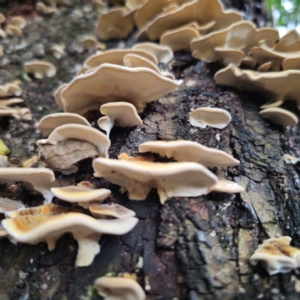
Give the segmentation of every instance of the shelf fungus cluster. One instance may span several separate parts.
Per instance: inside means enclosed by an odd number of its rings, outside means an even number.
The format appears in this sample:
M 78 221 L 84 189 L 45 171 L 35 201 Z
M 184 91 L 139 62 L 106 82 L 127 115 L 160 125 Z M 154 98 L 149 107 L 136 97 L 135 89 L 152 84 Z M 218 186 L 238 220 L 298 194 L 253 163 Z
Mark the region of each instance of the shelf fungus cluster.
M 151 189 L 156 188 L 162 205 L 169 197 L 195 197 L 213 192 L 238 193 L 242 192 L 243 188 L 236 183 L 228 180 L 220 180 L 206 167 L 218 167 L 235 166 L 240 163 L 230 155 L 220 150 L 211 149 L 194 142 L 186 141 L 175 141 L 171 142 L 155 141 L 151 141 L 140 145 L 139 152 L 153 152 L 158 154 L 179 161 L 166 163 L 135 160 L 127 160 L 125 155 L 121 155 L 119 160 L 103 158 L 98 158 L 94 160 L 93 165 L 95 177 L 102 177 L 109 181 L 122 187 L 128 192 L 129 199 L 136 200 L 145 200 Z
M 68 208 L 50 203 L 44 206 L 12 211 L 6 214 L 6 219 L 2 220 L 2 225 L 10 240 L 15 243 L 22 242 L 20 243 L 37 244 L 40 242 L 46 242 L 50 251 L 54 250 L 57 239 L 65 233 L 72 233 L 74 239 L 78 242 L 78 246 L 76 262 L 77 267 L 89 266 L 93 261 L 95 256 L 100 252 L 99 240 L 103 234 L 118 235 L 122 235 L 130 231 L 137 224 L 138 219 L 133 216 L 126 216 L 122 218 L 101 219 L 97 219 L 83 213 L 75 212 Z
M 8 18 L 6 18 L 1 12 L 0 14 L 0 38 L 4 38 L 8 35 L 11 36 L 15 36 L 19 37 L 23 35 L 23 33 L 22 29 L 23 29 L 26 27 L 27 23 L 26 19 L 24 17 L 20 16 L 12 16 Z M 4 23 L 6 24 L 5 29 L 5 30 L 1 28 L 1 24 L 2 24 Z
M 285 273 L 289 272 L 294 269 L 298 268 L 300 265 L 300 250 L 294 247 L 290 246 L 291 238 L 288 236 L 284 236 L 277 238 L 271 238 L 264 241 L 250 258 L 250 262 L 252 265 L 256 265 L 260 262 L 271 276 L 278 273 Z

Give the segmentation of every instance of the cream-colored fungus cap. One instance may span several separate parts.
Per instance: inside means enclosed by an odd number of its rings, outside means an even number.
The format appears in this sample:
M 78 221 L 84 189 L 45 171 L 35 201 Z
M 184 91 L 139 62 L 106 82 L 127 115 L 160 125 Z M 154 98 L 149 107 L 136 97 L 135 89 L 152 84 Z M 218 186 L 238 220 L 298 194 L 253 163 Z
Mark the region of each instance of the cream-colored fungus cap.
M 133 217 L 136 215 L 134 211 L 130 210 L 125 207 L 118 204 L 113 203 L 111 204 L 93 204 L 89 206 L 89 210 L 94 217 L 99 218 L 115 218 L 119 219 L 124 218 Z
M 111 193 L 111 191 L 107 189 L 91 189 L 78 186 L 66 186 L 64 187 L 52 188 L 51 191 L 54 195 L 56 197 L 62 200 L 72 203 L 77 203 L 81 206 L 85 208 L 89 208 L 90 202 L 94 201 L 101 202 L 105 200 Z
M 42 139 L 37 141 L 37 145 L 40 146 L 47 144 L 55 145 L 55 144 L 64 140 L 68 140 L 72 139 L 85 141 L 93 145 L 97 148 L 98 155 L 104 157 L 108 157 L 108 150 L 110 146 L 110 140 L 103 133 L 96 129 L 85 125 L 75 124 L 66 124 L 58 127 L 54 129 L 47 139 Z
M 232 181 L 223 179 L 219 179 L 217 183 L 210 188 L 210 192 L 228 193 L 231 194 L 244 192 L 244 188 L 240 185 Z
M 9 22 L 14 25 L 18 26 L 20 29 L 24 29 L 26 27 L 27 23 L 26 19 L 21 16 L 15 16 L 11 17 L 11 18 Z
M 274 62 L 270 61 L 268 62 L 267 62 L 259 66 L 257 69 L 259 72 L 267 72 L 271 70 L 272 69 L 272 65 L 273 63 Z
M 91 125 L 85 118 L 77 114 L 69 113 L 54 113 L 56 114 L 51 114 L 44 117 L 43 117 L 37 125 L 37 129 L 38 129 L 42 132 L 43 132 L 44 136 L 49 136 L 54 129 L 62 125 L 69 124 L 78 124 L 85 125 L 90 127 Z
M 231 121 L 231 114 L 227 111 L 223 109 L 206 107 L 202 107 L 192 111 L 189 116 L 190 125 L 202 128 L 206 128 L 208 126 L 216 128 L 221 129 L 225 128 Z
M 173 59 L 174 55 L 172 49 L 168 46 L 163 45 L 159 45 L 155 43 L 147 42 L 142 43 L 134 44 L 133 49 L 137 50 L 144 51 L 153 55 L 156 57 L 158 62 L 161 63 L 165 63 L 165 64 L 169 62 Z
M 10 98 L 8 99 L 4 99 L 0 100 L 0 108 L 2 108 L 12 105 L 24 102 L 23 99 L 19 98 Z
M 293 113 L 285 109 L 276 107 L 272 107 L 263 110 L 259 112 L 259 115 L 264 118 L 271 120 L 274 123 L 279 124 L 283 126 L 295 126 L 298 122 L 299 120 L 297 116 Z
M 24 63 L 25 72 L 34 74 L 35 78 L 41 79 L 45 77 L 54 77 L 56 74 L 56 67 L 51 63 L 47 61 L 36 60 L 32 60 Z
M 0 24 L 4 23 L 6 20 L 6 18 L 4 14 L 0 13 Z
M 65 47 L 61 44 L 53 44 L 50 49 L 50 50 L 54 56 L 54 57 L 58 59 L 59 59 L 66 55 L 65 51 Z
M 50 6 L 46 6 L 43 2 L 39 1 L 38 1 L 35 6 L 36 10 L 44 14 L 49 14 L 53 13 L 55 14 L 59 14 L 59 12 L 57 8 L 55 7 Z
M 180 162 L 196 162 L 201 164 L 207 167 L 219 167 L 234 166 L 239 165 L 240 162 L 225 152 L 220 150 L 207 147 L 192 141 L 176 140 L 178 141 L 150 141 L 140 144 L 139 148 L 139 152 L 143 153 L 148 152 L 153 152 L 158 154 L 161 156 L 165 156 L 173 159 Z
M 51 188 L 56 186 L 54 173 L 50 170 L 45 168 L 0 168 L 0 181 L 5 182 L 14 182 L 21 181 L 31 184 L 35 190 L 43 194 L 44 198 L 45 198 L 46 202 L 51 202 L 53 195 L 50 190 Z
M 124 66 L 131 67 L 143 67 L 148 68 L 156 72 L 161 75 L 173 80 L 175 80 L 175 79 L 174 75 L 168 72 L 166 72 L 160 71 L 158 67 L 153 63 L 147 59 L 135 54 L 127 54 L 124 58 Z
M 105 63 L 106 63 L 124 66 L 124 57 L 129 54 L 135 54 L 145 58 L 152 62 L 153 64 L 157 65 L 158 63 L 157 59 L 155 55 L 144 50 L 126 49 L 113 49 L 115 50 L 110 50 L 106 51 L 103 53 L 97 54 L 90 57 L 84 62 L 83 66 L 79 72 L 78 71 L 78 75 L 86 73 L 90 70 L 94 69 Z
M 261 262 L 269 274 L 269 275 L 273 275 L 279 273 L 285 273 L 289 272 L 294 269 L 298 268 L 300 265 L 300 250 L 296 248 L 290 246 L 291 237 L 287 236 L 283 236 L 279 238 L 271 238 L 265 241 L 259 246 L 255 252 L 250 258 L 250 262 L 252 265 L 256 265 Z
M 100 277 L 95 280 L 94 285 L 98 292 L 98 294 L 102 296 L 106 300 L 145 300 L 146 296 L 143 290 L 137 282 L 132 279 L 128 278 L 114 277 Z
M 130 231 L 137 223 L 139 219 L 132 217 L 123 219 L 105 220 L 98 220 L 81 213 L 71 213 L 73 212 L 53 216 L 37 215 L 32 215 L 3 220 L 2 224 L 4 228 L 8 233 L 11 240 L 15 242 L 21 242 L 35 245 L 41 242 L 46 242 L 50 251 L 55 248 L 55 244 L 58 238 L 65 233 L 72 233 L 74 238 L 78 243 L 78 251 L 75 265 L 80 267 L 90 265 L 93 261 L 94 257 L 100 252 L 100 246 L 98 242 L 102 234 L 122 235 Z
M 178 83 L 160 75 L 152 70 L 145 68 L 131 68 L 109 64 L 103 64 L 91 72 L 77 77 L 65 88 L 61 91 L 61 97 L 65 111 L 82 114 L 90 110 L 97 109 L 104 103 L 122 101 L 132 103 L 136 108 L 138 113 L 142 112 L 148 103 L 159 99 L 160 97 L 177 89 L 179 85 Z
M 11 24 L 8 24 L 5 29 L 7 34 L 12 36 L 16 36 L 19 37 L 23 35 L 22 29 L 19 26 Z
M 144 5 L 148 0 L 126 0 L 125 3 L 126 7 L 127 7 L 132 11 L 138 9 Z
M 22 93 L 22 89 L 16 83 L 12 82 L 13 83 L 9 83 L 2 85 L 0 85 L 0 97 L 18 96 L 20 96 Z
M 94 176 L 98 177 L 102 177 L 113 183 L 124 187 L 128 192 L 128 198 L 134 200 L 145 200 L 148 194 L 152 188 L 156 188 L 162 205 L 166 201 L 168 197 L 196 197 L 208 193 L 210 187 L 217 183 L 217 177 L 206 168 L 199 164 L 191 162 L 159 163 L 140 161 L 133 161 L 119 160 L 98 158 L 93 161 Z
M 6 213 L 6 212 L 20 209 L 25 207 L 24 204 L 18 201 L 13 200 L 6 198 L 0 198 L 0 214 Z
M 129 9 L 125 7 L 117 7 L 119 8 L 114 8 L 108 11 L 101 14 L 98 23 L 96 30 L 98 35 L 100 39 L 105 41 L 111 39 L 121 39 L 127 37 L 132 31 L 134 27 L 134 21 L 133 16 L 134 16 L 133 12 Z
M 300 51 L 300 36 L 296 29 L 293 29 L 288 32 L 282 37 L 279 40 L 274 46 L 274 50 L 282 52 L 295 52 Z
M 61 96 L 62 91 L 69 85 L 65 83 L 58 87 L 58 89 L 54 92 L 55 100 L 57 104 L 60 108 L 64 110 L 63 102 Z
M 142 126 L 143 122 L 142 121 L 137 113 L 135 106 L 130 103 L 124 102 L 115 102 L 113 103 L 108 103 L 101 106 L 100 111 L 105 116 L 100 118 L 98 121 L 98 126 L 107 133 L 108 137 L 113 126 L 125 127 Z
M 229 66 L 223 69 L 222 69 L 215 74 L 214 78 L 217 84 L 234 87 L 239 90 L 244 90 L 261 93 L 269 100 L 273 102 L 281 101 L 280 103 L 286 100 L 293 100 L 300 106 L 300 95 L 299 90 L 300 70 L 290 70 L 279 72 L 271 72 L 261 73 L 250 70 L 242 70 L 233 66 Z

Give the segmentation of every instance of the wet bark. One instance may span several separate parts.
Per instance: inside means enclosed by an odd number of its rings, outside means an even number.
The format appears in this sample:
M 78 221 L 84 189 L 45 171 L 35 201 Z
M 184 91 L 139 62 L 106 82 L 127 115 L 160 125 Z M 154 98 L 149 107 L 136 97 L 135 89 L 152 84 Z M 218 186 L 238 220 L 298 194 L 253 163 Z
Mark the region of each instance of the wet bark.
M 92 287 L 95 278 L 108 274 L 117 274 L 121 272 L 136 273 L 140 284 L 146 289 L 148 299 L 299 299 L 300 283 L 297 271 L 282 275 L 268 276 L 261 266 L 251 267 L 248 263 L 248 259 L 259 244 L 266 238 L 282 234 L 292 236 L 294 246 L 299 246 L 300 231 L 299 182 L 297 165 L 287 165 L 281 157 L 287 153 L 299 156 L 299 127 L 288 130 L 261 119 L 258 114 L 259 106 L 265 101 L 255 94 L 243 93 L 216 85 L 212 76 L 221 66 L 206 64 L 196 60 L 186 53 L 176 53 L 174 61 L 167 66 L 183 82 L 178 90 L 149 105 L 142 115 L 144 126 L 140 128 L 114 128 L 111 133 L 112 145 L 109 152 L 111 159 L 123 152 L 136 156 L 139 143 L 150 140 L 190 140 L 231 153 L 242 162 L 239 167 L 211 169 L 220 178 L 232 179 L 245 187 L 245 192 L 235 195 L 213 193 L 206 196 L 194 198 L 171 198 L 162 206 L 155 191 L 151 192 L 145 201 L 129 201 L 126 194 L 121 194 L 118 187 L 102 179 L 94 179 L 90 159 L 80 162 L 78 174 L 64 176 L 57 172 L 56 177 L 60 185 L 75 184 L 85 179 L 98 186 L 113 190 L 109 201 L 115 201 L 136 212 L 140 222 L 131 232 L 121 237 L 104 236 L 101 240 L 101 253 L 97 255 L 91 267 L 74 268 L 77 246 L 72 236 L 67 234 L 60 238 L 55 249 L 50 253 L 44 243 L 33 246 L 24 244 L 14 245 L 6 239 L 0 241 L 0 299 L 101 299 Z M 24 106 L 31 109 L 34 120 L 28 121 L 4 118 L 0 120 L 0 135 L 11 150 L 10 159 L 23 161 L 37 153 L 36 141 L 42 136 L 35 128 L 35 123 L 44 115 L 59 111 L 52 94 L 59 85 L 72 79 L 83 61 L 90 55 L 83 47 L 80 38 L 85 34 L 93 32 L 97 15 L 94 11 L 86 13 L 79 19 L 77 9 L 82 9 L 85 3 L 74 1 L 74 5 L 60 8 L 60 15 L 50 17 L 39 15 L 29 1 L 26 5 L 18 3 L 3 5 L 2 10 L 8 15 L 24 14 L 30 24 L 25 28 L 23 38 L 10 37 L 3 41 L 5 56 L 0 59 L 0 80 L 6 83 L 17 78 L 22 79 Z M 232 123 L 223 130 L 208 128 L 204 130 L 189 126 L 188 112 L 201 106 L 223 107 L 233 115 Z M 57 76 L 52 79 L 26 81 L 23 75 L 23 62 L 34 58 L 42 58 L 53 62 L 58 68 Z M 28 205 L 39 205 L 43 199 L 17 184 L 12 188 L 0 184 L 0 195 L 21 200 Z M 250 0 L 242 2 L 227 0 L 226 5 L 244 10 L 249 18 L 263 25 L 267 16 L 258 3 Z M 67 56 L 57 61 L 50 53 L 50 44 L 63 42 L 66 46 Z M 128 40 L 107 42 L 108 48 L 131 46 L 134 41 L 133 34 Z M 96 122 L 101 113 L 93 112 L 88 115 L 89 121 L 97 128 Z

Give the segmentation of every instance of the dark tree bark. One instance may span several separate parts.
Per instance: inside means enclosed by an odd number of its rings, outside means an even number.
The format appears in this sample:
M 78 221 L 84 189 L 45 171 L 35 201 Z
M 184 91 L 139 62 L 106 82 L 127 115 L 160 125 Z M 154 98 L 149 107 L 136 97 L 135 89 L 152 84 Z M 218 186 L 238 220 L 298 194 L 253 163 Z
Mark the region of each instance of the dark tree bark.
M 177 91 L 162 98 L 148 106 L 143 114 L 144 126 L 140 128 L 114 128 L 111 133 L 112 145 L 109 152 L 111 159 L 123 152 L 136 156 L 139 143 L 150 140 L 190 140 L 231 153 L 242 162 L 239 167 L 212 170 L 218 177 L 232 179 L 245 187 L 245 192 L 235 195 L 213 193 L 206 196 L 194 198 L 171 198 L 161 207 L 155 190 L 151 192 L 145 201 L 129 201 L 126 194 L 121 194 L 118 187 L 102 179 L 94 178 L 90 160 L 80 161 L 78 174 L 66 176 L 56 173 L 60 185 L 75 184 L 83 180 L 88 180 L 97 186 L 112 189 L 112 196 L 108 201 L 115 201 L 135 211 L 140 221 L 131 232 L 121 237 L 104 236 L 101 240 L 101 252 L 90 267 L 75 268 L 74 263 L 78 245 L 68 233 L 60 238 L 55 249 L 50 253 L 44 242 L 35 246 L 23 244 L 14 245 L 6 239 L 0 241 L 0 299 L 101 299 L 92 287 L 95 278 L 108 274 L 116 274 L 120 272 L 137 273 L 139 283 L 147 290 L 147 299 L 223 299 L 299 299 L 300 283 L 297 271 L 282 275 L 269 276 L 262 267 L 250 267 L 248 260 L 260 242 L 269 237 L 279 235 L 291 235 L 294 246 L 299 246 L 300 221 L 298 165 L 287 165 L 281 157 L 287 153 L 299 155 L 299 144 L 298 126 L 289 131 L 259 118 L 259 107 L 264 101 L 259 95 L 239 92 L 216 85 L 212 76 L 221 66 L 206 64 L 196 60 L 186 53 L 176 53 L 174 61 L 168 66 L 183 83 Z M 80 65 L 90 54 L 85 51 L 80 41 L 82 34 L 93 33 L 98 14 L 93 11 L 83 14 L 83 18 L 76 17 L 76 9 L 82 9 L 85 4 L 75 0 L 73 6 L 61 7 L 59 16 L 48 17 L 37 14 L 32 4 L 13 3 L 2 7 L 7 16 L 22 14 L 30 21 L 22 38 L 10 37 L 2 42 L 6 55 L 0 59 L 0 77 L 2 82 L 8 82 L 18 78 L 22 79 L 24 106 L 30 108 L 33 114 L 33 121 L 0 119 L 0 134 L 11 150 L 10 161 L 23 161 L 37 153 L 36 141 L 42 137 L 34 128 L 35 123 L 44 115 L 59 111 L 52 94 L 59 85 L 72 79 Z M 223 107 L 232 114 L 233 120 L 229 126 L 222 130 L 210 128 L 203 130 L 189 126 L 188 112 L 201 106 Z M 52 79 L 26 81 L 22 76 L 23 62 L 34 58 L 42 58 L 53 62 L 58 68 L 57 76 Z M 29 205 L 40 205 L 43 198 L 17 184 L 13 187 L 0 184 L 0 196 L 18 199 Z M 264 26 L 267 17 L 259 1 L 228 1 L 226 5 L 244 10 L 249 18 Z M 62 43 L 66 44 L 67 56 L 60 60 L 55 60 L 49 51 L 51 43 Z M 134 40 L 132 35 L 128 40 L 107 42 L 107 48 L 131 46 Z M 88 114 L 88 118 L 97 129 L 96 121 L 101 114 L 94 112 Z

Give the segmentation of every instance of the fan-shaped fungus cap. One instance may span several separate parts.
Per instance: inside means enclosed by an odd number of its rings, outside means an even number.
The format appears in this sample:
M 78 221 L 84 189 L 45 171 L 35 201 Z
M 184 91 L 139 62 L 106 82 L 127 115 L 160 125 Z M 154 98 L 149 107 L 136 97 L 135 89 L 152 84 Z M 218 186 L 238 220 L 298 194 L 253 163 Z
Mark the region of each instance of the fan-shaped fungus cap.
M 129 103 L 125 102 L 115 102 L 113 103 L 108 103 L 101 106 L 100 111 L 103 115 L 107 115 L 98 120 L 98 125 L 102 130 L 106 131 L 108 136 L 109 136 L 111 130 L 113 126 L 127 127 L 138 126 L 142 126 L 143 122 L 142 121 L 137 113 L 135 106 Z
M 271 70 L 273 62 L 272 61 L 268 61 L 270 62 L 267 62 L 259 66 L 257 69 L 259 72 L 267 72 Z
M 0 97 L 18 96 L 20 96 L 22 94 L 22 90 L 17 84 L 13 83 L 9 83 L 1 86 L 0 84 Z
M 170 80 L 147 68 L 131 68 L 108 64 L 103 64 L 87 74 L 76 77 L 67 87 L 62 90 L 61 97 L 65 111 L 83 114 L 89 110 L 98 109 L 100 105 L 110 102 L 124 101 L 132 103 L 136 108 L 138 112 L 142 112 L 148 103 L 156 100 L 165 94 L 176 90 L 179 84 L 174 81 Z
M 9 98 L 11 99 L 6 99 L 0 100 L 0 108 L 2 108 L 12 105 L 20 103 L 24 102 L 23 101 L 23 99 L 19 98 Z
M 156 57 L 158 62 L 161 63 L 165 63 L 165 64 L 169 62 L 173 59 L 174 55 L 172 50 L 169 46 L 161 45 L 157 45 L 156 43 L 146 42 L 144 43 L 139 43 L 134 45 L 133 48 L 133 49 L 137 50 L 144 51 L 153 55 Z
M 82 41 L 84 46 L 88 49 L 93 50 L 95 50 L 97 47 L 98 42 L 95 36 L 87 35 L 89 36 L 85 36 Z
M 294 100 L 299 106 L 300 102 L 299 83 L 300 77 L 300 71 L 296 70 L 289 70 L 281 72 L 272 72 L 260 73 L 255 71 L 247 70 L 242 70 L 233 66 L 229 66 L 217 72 L 214 77 L 217 84 L 229 86 L 234 87 L 239 90 L 246 90 L 254 92 L 260 92 L 264 94 L 267 98 L 275 102 L 276 101 Z
M 176 140 L 178 141 L 149 141 L 139 145 L 139 152 L 143 153 L 148 152 L 153 152 L 158 154 L 161 156 L 165 156 L 173 159 L 180 162 L 196 162 L 201 164 L 207 167 L 217 167 L 234 166 L 239 165 L 240 162 L 232 157 L 232 156 L 223 151 L 207 147 L 192 141 Z
M 190 45 L 192 40 L 194 39 L 198 39 L 200 36 L 199 32 L 195 29 L 190 27 L 185 27 L 184 25 L 184 27 L 173 29 L 175 30 L 169 30 L 163 33 L 160 39 L 160 44 L 163 45 L 169 46 L 174 52 L 177 51 L 183 50 L 188 51 L 190 51 Z
M 53 44 L 55 45 L 52 45 L 50 49 L 53 54 L 55 58 L 59 59 L 64 56 L 65 56 L 65 52 L 64 48 L 66 48 L 62 45 L 58 44 Z
M 199 164 L 190 162 L 170 163 L 155 163 L 142 161 L 130 161 L 98 158 L 93 161 L 94 176 L 99 177 L 103 177 L 109 181 L 126 188 L 128 192 L 129 199 L 138 200 L 144 200 L 152 188 L 157 188 L 158 195 L 162 204 L 166 201 L 168 197 L 194 197 L 206 194 L 211 186 L 218 182 L 216 176 L 203 166 Z
M 137 282 L 132 279 L 127 278 L 115 277 L 101 277 L 95 280 L 94 285 L 100 295 L 104 297 L 105 300 L 145 300 L 146 296 L 143 290 Z
M 288 32 L 282 37 L 279 40 L 274 46 L 274 50 L 282 52 L 295 52 L 300 51 L 300 36 L 296 29 L 293 29 Z
M 150 61 L 156 65 L 158 64 L 158 62 L 156 56 L 144 50 L 126 49 L 116 49 L 114 50 L 109 50 L 103 53 L 92 56 L 85 61 L 82 68 L 78 73 L 79 74 L 83 74 L 90 70 L 100 66 L 101 65 L 105 63 L 107 63 L 124 66 L 124 57 L 129 54 L 135 54 L 145 58 Z
M 262 263 L 270 275 L 273 275 L 279 273 L 286 273 L 300 266 L 300 250 L 296 248 L 289 246 L 291 238 L 287 236 L 285 236 L 278 238 L 273 238 L 266 240 L 259 246 L 255 252 L 250 258 L 250 262 L 253 266 L 259 263 Z
M 118 204 L 113 203 L 111 204 L 93 204 L 89 206 L 89 210 L 94 217 L 99 218 L 115 218 L 119 219 L 124 218 L 133 217 L 135 216 L 135 212 L 126 208 L 127 207 L 122 206 Z
M 4 14 L 0 13 L 0 24 L 4 23 L 5 22 L 6 18 Z
M 148 0 L 126 0 L 125 3 L 126 7 L 127 7 L 132 11 L 137 9 L 144 5 Z
M 273 108 L 268 108 L 263 110 L 259 112 L 260 116 L 264 118 L 269 119 L 273 122 L 277 124 L 279 124 L 283 126 L 295 126 L 298 122 L 299 121 L 297 116 L 293 113 L 285 109 L 280 108 L 276 107 L 271 107 Z
M 64 187 L 52 188 L 51 191 L 56 197 L 62 200 L 73 203 L 77 203 L 85 208 L 89 207 L 91 201 L 102 201 L 108 197 L 111 193 L 111 191 L 107 189 L 90 189 L 78 186 L 66 186 Z
M 99 38 L 103 40 L 116 39 L 121 39 L 127 37 L 132 31 L 134 27 L 133 12 L 128 9 L 129 8 L 124 7 L 120 7 L 112 9 L 107 12 L 102 13 L 99 19 L 97 27 L 97 31 Z
M 56 74 L 56 67 L 51 63 L 47 61 L 35 60 L 31 60 L 33 61 L 29 61 L 24 64 L 25 71 L 28 73 L 33 73 L 36 78 L 41 79 L 45 77 L 54 77 Z
M 39 1 L 38 3 L 37 1 L 35 8 L 36 6 L 36 10 L 40 12 L 45 14 L 49 14 L 53 13 L 58 14 L 59 12 L 57 8 L 55 7 L 50 6 L 46 6 L 44 3 Z
M 42 193 L 47 202 L 51 202 L 53 195 L 49 189 L 56 186 L 54 173 L 50 170 L 45 168 L 0 168 L 0 181 L 5 182 L 13 182 L 22 181 L 31 184 L 36 191 Z
M 244 191 L 244 188 L 240 185 L 232 181 L 228 180 L 220 179 L 222 180 L 218 180 L 218 182 L 210 188 L 210 192 L 216 192 L 233 194 L 236 193 L 240 193 Z
M 59 142 L 65 140 L 73 139 L 85 141 L 96 146 L 98 153 L 98 155 L 104 157 L 108 157 L 108 150 L 110 146 L 110 141 L 103 133 L 96 129 L 85 125 L 75 124 L 66 124 L 58 127 L 54 129 L 47 139 L 38 140 L 36 145 L 40 146 L 46 144 L 50 144 L 54 145 Z
M 65 83 L 58 87 L 58 88 L 55 92 L 54 94 L 55 98 L 55 100 L 57 104 L 60 108 L 64 110 L 63 99 L 62 101 L 61 95 L 62 91 L 69 85 Z
M 190 114 L 189 120 L 191 125 L 194 126 L 202 128 L 206 128 L 206 126 L 210 126 L 215 128 L 222 129 L 226 127 L 231 121 L 231 117 L 230 113 L 225 110 L 217 108 L 204 107 L 193 110 Z
M 153 70 L 159 74 L 173 80 L 175 80 L 175 78 L 172 73 L 166 72 L 161 72 L 157 66 L 153 63 L 147 59 L 135 54 L 127 54 L 124 58 L 124 66 L 131 67 L 144 67 Z
M 14 25 L 18 26 L 19 28 L 24 29 L 26 27 L 27 23 L 26 19 L 21 16 L 13 16 L 10 20 L 9 22 Z
M 54 249 L 56 241 L 61 235 L 68 232 L 72 233 L 74 237 L 78 242 L 78 252 L 76 260 L 76 266 L 87 266 L 91 264 L 96 254 L 100 253 L 100 247 L 98 242 L 102 234 L 122 235 L 130 231 L 137 223 L 139 220 L 133 217 L 123 219 L 109 220 L 97 220 L 89 216 L 79 213 L 67 213 L 59 215 L 49 216 L 42 215 L 18 217 L 13 219 L 6 219 L 2 221 L 2 225 L 14 241 L 23 243 L 36 244 L 43 241 L 47 242 L 50 251 Z
M 69 124 L 79 124 L 88 126 L 92 125 L 83 117 L 77 114 L 69 113 L 54 113 L 56 114 L 51 114 L 44 117 L 43 117 L 37 125 L 37 127 L 45 136 L 49 136 L 54 129 L 62 125 Z
M 6 36 L 6 34 L 4 30 L 0 28 L 0 38 L 5 38 Z
M 11 24 L 8 24 L 6 27 L 6 32 L 8 35 L 15 36 L 19 37 L 22 36 L 23 33 L 21 28 L 19 26 Z

